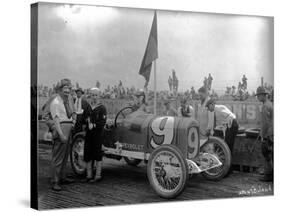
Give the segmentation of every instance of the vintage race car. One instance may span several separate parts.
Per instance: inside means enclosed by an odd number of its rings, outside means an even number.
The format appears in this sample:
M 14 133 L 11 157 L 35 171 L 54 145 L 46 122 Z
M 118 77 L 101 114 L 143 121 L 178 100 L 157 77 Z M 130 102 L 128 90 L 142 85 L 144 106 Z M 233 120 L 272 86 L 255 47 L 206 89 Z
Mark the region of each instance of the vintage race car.
M 221 139 L 217 137 L 209 137 L 204 139 L 200 139 L 199 134 L 199 124 L 195 119 L 191 118 L 164 116 L 157 116 L 139 111 L 133 112 L 132 107 L 125 107 L 117 113 L 115 119 L 111 124 L 107 124 L 104 131 L 104 157 L 119 159 L 124 158 L 129 165 L 137 165 L 142 161 L 147 162 L 147 174 L 150 184 L 157 194 L 164 198 L 174 198 L 182 192 L 190 175 L 200 173 L 206 178 L 210 180 L 220 180 L 228 173 L 231 163 L 231 153 L 226 143 Z M 73 137 L 73 141 L 71 147 L 71 162 L 73 170 L 76 174 L 85 174 L 85 165 L 83 161 L 84 132 L 80 132 Z

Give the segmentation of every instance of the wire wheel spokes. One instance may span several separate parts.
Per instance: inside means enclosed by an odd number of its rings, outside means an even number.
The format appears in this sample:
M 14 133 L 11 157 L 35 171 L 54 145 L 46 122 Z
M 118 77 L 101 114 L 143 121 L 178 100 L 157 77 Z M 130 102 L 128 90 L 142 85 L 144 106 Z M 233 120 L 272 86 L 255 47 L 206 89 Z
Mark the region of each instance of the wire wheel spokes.
M 166 190 L 172 190 L 176 189 L 177 185 L 178 186 L 180 179 L 178 178 L 167 178 L 158 176 L 157 179 L 160 185 Z
M 207 152 L 214 155 L 221 161 L 221 162 L 223 165 L 226 159 L 225 153 L 224 152 L 222 148 L 219 144 L 215 143 L 208 143 L 210 144 L 206 144 L 210 146 L 206 148 L 209 150 L 212 150 Z M 207 173 L 212 174 L 217 174 L 219 172 L 223 169 L 223 166 L 218 166 L 220 167 L 216 167 L 212 169 L 206 171 Z
M 79 170 L 83 170 L 84 169 L 83 154 L 84 144 L 83 140 L 81 140 L 79 139 L 74 145 L 72 150 L 74 166 Z
M 166 192 L 168 191 L 172 191 L 176 190 L 182 179 L 183 178 L 182 173 L 182 168 L 180 162 L 175 155 L 169 152 L 160 152 L 155 158 L 153 162 L 152 171 L 153 169 L 153 176 L 154 180 L 159 187 L 159 189 Z

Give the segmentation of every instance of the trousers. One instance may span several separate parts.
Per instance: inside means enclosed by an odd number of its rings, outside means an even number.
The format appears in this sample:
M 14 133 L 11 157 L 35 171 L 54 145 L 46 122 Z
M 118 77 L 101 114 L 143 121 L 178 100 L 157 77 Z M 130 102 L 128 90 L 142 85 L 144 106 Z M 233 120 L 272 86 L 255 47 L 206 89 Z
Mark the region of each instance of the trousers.
M 263 140 L 261 147 L 262 154 L 265 160 L 264 167 L 264 174 L 272 174 L 273 172 L 273 143 L 272 139 L 268 138 L 267 138 Z
M 66 166 L 69 154 L 69 149 L 70 145 L 71 135 L 72 124 L 70 123 L 62 123 L 61 126 L 62 130 L 64 134 L 67 138 L 67 142 L 62 142 L 58 136 L 54 140 L 52 151 L 51 167 L 52 177 L 52 182 L 54 183 L 58 183 L 63 179 L 66 177 L 65 170 L 65 166 Z
M 232 124 L 230 128 L 228 126 L 225 133 L 225 140 L 228 145 L 231 152 L 232 153 L 233 153 L 233 149 L 235 140 L 235 138 L 238 132 L 239 126 L 236 119 L 235 118 L 232 122 Z

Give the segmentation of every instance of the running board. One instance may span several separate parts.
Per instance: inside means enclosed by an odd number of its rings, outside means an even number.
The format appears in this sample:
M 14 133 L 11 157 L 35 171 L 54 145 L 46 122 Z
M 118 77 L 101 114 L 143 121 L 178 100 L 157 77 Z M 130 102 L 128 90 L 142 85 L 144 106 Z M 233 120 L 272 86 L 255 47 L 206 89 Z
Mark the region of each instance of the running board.
M 144 160 L 148 160 L 150 156 L 150 154 L 149 153 L 139 152 L 133 151 L 123 150 L 120 148 L 104 148 L 104 152 L 105 156 L 107 154 L 119 156 L 132 158 L 137 159 Z

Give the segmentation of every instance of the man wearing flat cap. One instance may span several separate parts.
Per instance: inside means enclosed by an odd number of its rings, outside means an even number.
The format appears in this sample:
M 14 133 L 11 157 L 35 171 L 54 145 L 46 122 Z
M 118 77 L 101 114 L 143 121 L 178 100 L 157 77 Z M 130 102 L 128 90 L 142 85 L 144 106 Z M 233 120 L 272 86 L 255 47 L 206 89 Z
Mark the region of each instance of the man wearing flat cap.
M 264 166 L 265 168 L 263 176 L 259 179 L 262 181 L 273 181 L 273 128 L 273 122 L 274 124 L 273 117 L 273 106 L 272 102 L 268 99 L 268 93 L 264 87 L 258 87 L 257 90 L 256 94 L 257 98 L 261 103 L 262 101 L 261 123 L 261 129 L 260 133 L 262 144 L 261 148 L 262 150 L 262 154 L 265 158 L 265 162 Z
M 86 109 L 90 106 L 86 99 L 84 99 L 84 93 L 82 89 L 83 88 L 77 88 L 75 91 L 77 97 L 74 102 L 74 106 L 76 114 L 76 119 L 75 130 L 74 128 L 75 133 L 81 132 L 83 129 L 83 124 L 86 124 L 86 114 L 83 112 L 88 110 Z
M 68 159 L 69 153 L 69 149 L 72 126 L 73 126 L 73 118 L 74 110 L 71 97 L 70 99 L 71 81 L 68 79 L 64 79 L 59 82 L 57 87 L 58 95 L 55 96 L 50 103 L 50 109 L 51 117 L 53 121 L 54 125 L 53 131 L 53 145 L 51 165 L 52 167 L 52 182 L 53 184 L 52 189 L 60 192 L 61 188 L 60 184 L 73 182 L 73 179 L 67 178 L 65 174 L 65 167 Z

